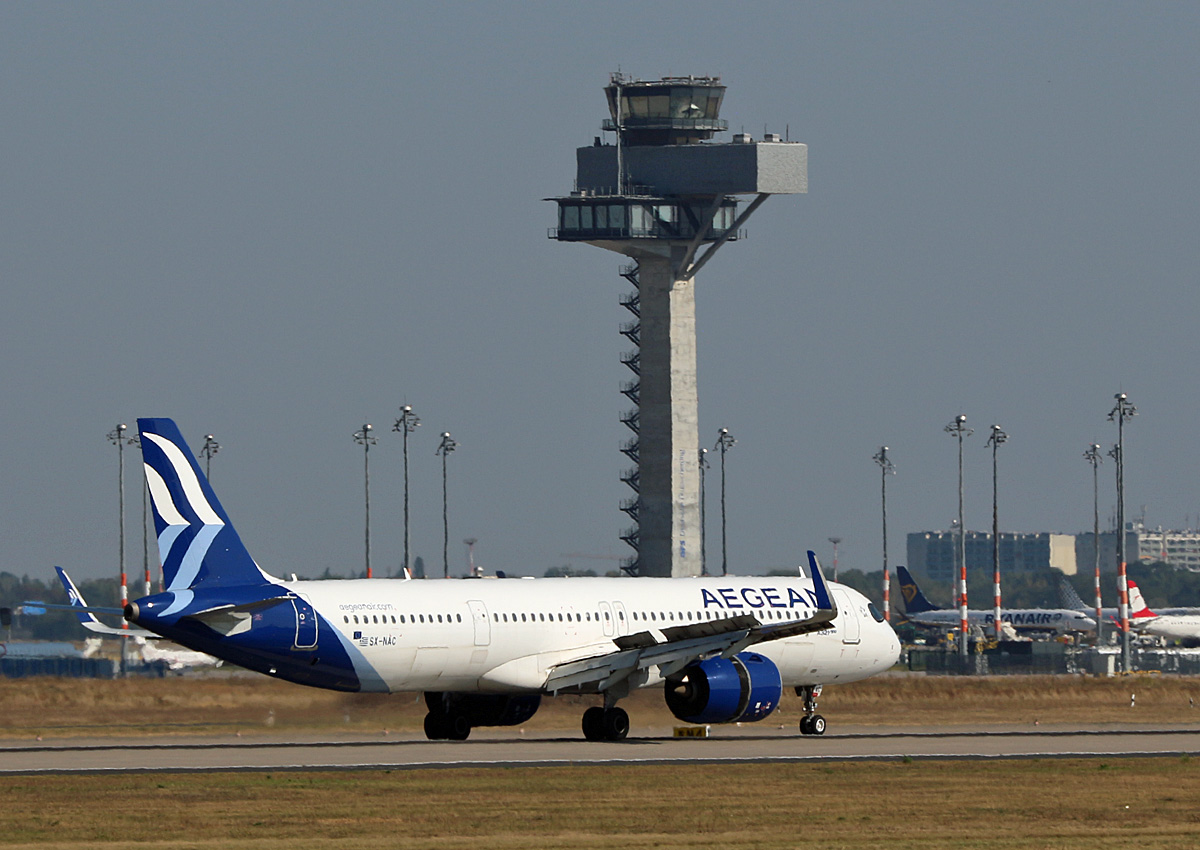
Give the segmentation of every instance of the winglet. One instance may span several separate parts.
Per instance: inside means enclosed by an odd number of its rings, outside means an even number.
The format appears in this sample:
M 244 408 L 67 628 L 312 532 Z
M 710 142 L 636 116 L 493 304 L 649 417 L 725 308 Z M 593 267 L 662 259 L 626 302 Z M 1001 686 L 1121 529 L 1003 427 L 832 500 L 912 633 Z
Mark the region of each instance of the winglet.
M 134 628 L 117 628 L 104 625 L 94 616 L 93 611 L 99 610 L 103 613 L 110 613 L 120 616 L 122 612 L 115 608 L 96 608 L 88 606 L 86 602 L 72 580 L 63 568 L 56 566 L 55 568 L 68 598 L 70 608 L 74 610 L 81 625 L 88 630 L 96 633 L 122 637 L 140 636 L 147 637 L 158 637 L 149 632 Z
M 830 595 L 825 580 L 821 572 L 815 551 L 808 550 L 808 556 L 811 576 L 814 586 L 818 608 L 822 610 L 836 610 Z

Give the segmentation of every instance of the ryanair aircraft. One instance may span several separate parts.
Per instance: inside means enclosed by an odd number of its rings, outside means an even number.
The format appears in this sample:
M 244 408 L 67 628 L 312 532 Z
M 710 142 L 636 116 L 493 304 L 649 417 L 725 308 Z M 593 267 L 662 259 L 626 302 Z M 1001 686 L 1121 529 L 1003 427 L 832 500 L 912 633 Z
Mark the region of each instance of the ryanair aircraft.
M 263 571 L 250 556 L 172 419 L 139 419 L 138 426 L 167 590 L 129 602 L 122 613 L 135 633 L 148 632 L 252 670 L 300 684 L 343 691 L 425 693 L 425 733 L 431 739 L 466 739 L 474 726 L 520 725 L 534 715 L 543 694 L 597 694 L 604 702 L 584 711 L 581 728 L 588 740 L 619 740 L 629 733 L 628 715 L 616 704 L 635 688 L 662 687 L 668 709 L 680 720 L 695 724 L 758 721 L 777 709 L 784 688 L 794 688 L 806 703 L 800 733 L 822 735 L 827 723 L 815 710 L 821 685 L 864 679 L 894 666 L 900 642 L 875 605 L 853 589 L 824 581 L 812 551 L 808 578 L 616 578 L 308 581 L 279 579 Z M 79 607 L 80 620 L 94 629 L 99 624 Z M 78 595 L 64 572 L 63 581 L 77 606 Z
M 1001 608 L 1001 623 L 1010 626 L 1017 632 L 1051 634 L 1089 633 L 1095 631 L 1096 621 L 1081 611 L 1066 609 L 1021 609 Z M 897 573 L 904 608 L 903 617 L 917 625 L 949 630 L 959 628 L 961 624 L 960 612 L 956 609 L 939 609 L 927 599 L 905 567 L 898 566 Z M 988 632 L 994 628 L 994 611 L 990 609 L 968 611 L 968 626 L 977 626 Z

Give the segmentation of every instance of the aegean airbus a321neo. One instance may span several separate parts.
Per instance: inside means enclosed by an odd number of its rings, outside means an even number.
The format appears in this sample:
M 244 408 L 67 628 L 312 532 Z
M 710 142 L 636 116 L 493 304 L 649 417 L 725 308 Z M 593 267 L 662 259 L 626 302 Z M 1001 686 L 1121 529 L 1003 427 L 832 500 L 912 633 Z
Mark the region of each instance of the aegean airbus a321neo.
M 140 419 L 138 423 L 166 590 L 128 603 L 123 613 L 130 625 L 268 676 L 315 687 L 361 692 L 423 692 L 428 710 L 424 730 L 430 739 L 466 739 L 474 726 L 520 725 L 534 715 L 543 694 L 593 694 L 603 700 L 582 714 L 583 733 L 588 740 L 619 740 L 629 733 L 628 714 L 616 704 L 636 688 L 661 687 L 671 714 L 689 724 L 759 721 L 777 709 L 784 688 L 793 688 L 805 701 L 800 733 L 822 735 L 827 723 L 815 710 L 821 685 L 863 679 L 891 668 L 899 657 L 899 640 L 876 606 L 855 590 L 824 580 L 812 551 L 808 577 L 468 579 L 460 580 L 283 580 L 264 573 L 249 555 L 172 419 Z

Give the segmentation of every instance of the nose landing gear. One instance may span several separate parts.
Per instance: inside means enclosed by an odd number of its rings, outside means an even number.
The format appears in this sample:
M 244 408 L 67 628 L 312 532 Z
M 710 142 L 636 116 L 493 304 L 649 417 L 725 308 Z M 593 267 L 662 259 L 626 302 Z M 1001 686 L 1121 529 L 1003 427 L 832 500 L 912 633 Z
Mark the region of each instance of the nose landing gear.
M 824 717 L 816 713 L 817 699 L 820 695 L 822 687 L 820 684 L 813 686 L 797 686 L 795 690 L 797 695 L 803 698 L 805 715 L 799 722 L 799 730 L 802 735 L 824 735 L 826 728 L 826 721 Z

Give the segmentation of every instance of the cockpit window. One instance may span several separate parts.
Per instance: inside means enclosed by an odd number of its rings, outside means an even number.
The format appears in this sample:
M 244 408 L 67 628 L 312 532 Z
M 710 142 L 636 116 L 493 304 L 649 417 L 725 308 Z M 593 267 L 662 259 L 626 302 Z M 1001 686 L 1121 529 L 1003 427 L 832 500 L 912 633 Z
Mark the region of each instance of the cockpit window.
M 883 622 L 884 618 L 881 612 L 873 602 L 868 602 L 868 611 L 876 622 Z

